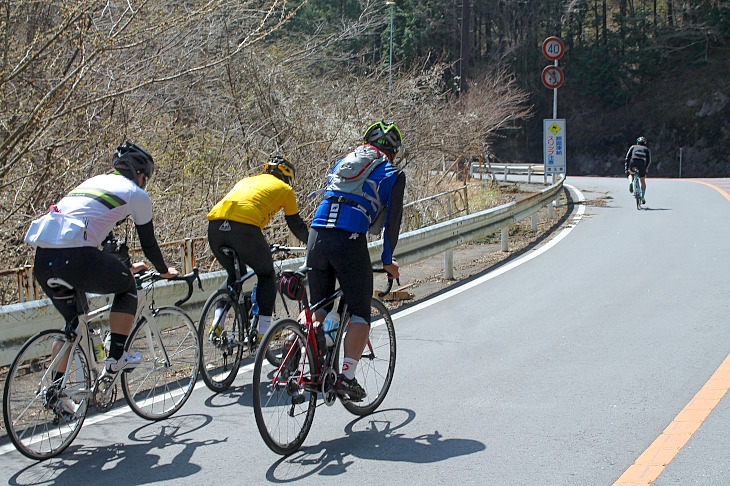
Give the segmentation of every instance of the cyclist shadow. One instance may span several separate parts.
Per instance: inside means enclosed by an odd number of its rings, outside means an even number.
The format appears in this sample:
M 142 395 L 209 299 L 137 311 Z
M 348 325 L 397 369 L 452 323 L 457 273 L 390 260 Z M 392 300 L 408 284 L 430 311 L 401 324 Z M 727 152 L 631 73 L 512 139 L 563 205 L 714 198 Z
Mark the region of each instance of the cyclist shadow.
M 253 395 L 252 372 L 239 373 L 235 381 L 228 390 L 218 393 L 214 393 L 205 400 L 205 406 L 212 408 L 221 408 L 233 406 L 243 406 L 253 408 Z M 273 372 L 267 376 L 273 379 Z M 246 362 L 241 365 L 245 366 Z
M 664 208 L 654 207 L 642 206 L 641 210 L 644 211 L 670 211 L 673 209 L 669 208 Z
M 315 446 L 303 447 L 292 455 L 282 458 L 270 467 L 267 473 L 267 480 L 274 482 L 289 482 L 305 478 L 317 474 L 329 476 L 336 476 L 346 473 L 349 466 L 355 463 L 354 458 L 395 462 L 426 463 L 433 463 L 459 456 L 477 453 L 486 449 L 486 445 L 478 441 L 467 439 L 446 439 L 437 431 L 410 438 L 396 430 L 411 422 L 415 417 L 415 412 L 408 409 L 386 409 L 365 417 L 357 418 L 345 427 L 346 436 L 338 439 L 323 442 Z M 400 414 L 406 414 L 406 419 L 399 423 Z
M 212 416 L 196 414 L 193 415 L 176 415 L 169 419 L 143 425 L 130 433 L 129 437 L 135 444 L 110 444 L 99 447 L 84 445 L 70 446 L 61 457 L 34 464 L 21 470 L 8 480 L 8 484 L 52 483 L 57 484 L 98 484 L 102 482 L 110 484 L 127 484 L 130 479 L 130 473 L 134 471 L 134 484 L 143 484 L 156 482 L 165 479 L 185 478 L 200 472 L 202 467 L 191 461 L 192 455 L 200 447 L 224 442 L 228 439 L 212 440 L 197 440 L 189 435 L 205 427 L 212 421 Z M 154 452 L 165 450 L 164 458 Z M 172 458 L 170 451 L 178 451 Z
M 233 406 L 238 407 L 242 406 L 249 407 L 253 407 L 252 396 L 252 385 L 249 383 L 238 386 L 233 385 L 227 390 L 219 393 L 211 392 L 211 394 L 204 402 L 205 406 L 209 408 L 219 409 Z

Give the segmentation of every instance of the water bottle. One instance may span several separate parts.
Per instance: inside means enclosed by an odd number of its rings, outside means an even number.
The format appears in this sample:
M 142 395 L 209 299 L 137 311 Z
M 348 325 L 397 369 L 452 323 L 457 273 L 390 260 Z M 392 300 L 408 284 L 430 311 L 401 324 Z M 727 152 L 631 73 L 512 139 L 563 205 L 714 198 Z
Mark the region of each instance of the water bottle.
M 334 340 L 336 336 L 336 332 L 340 322 L 340 316 L 338 312 L 333 310 L 326 315 L 323 325 L 323 329 L 325 336 L 327 347 L 330 347 L 334 345 Z
M 100 336 L 100 331 L 95 331 L 91 333 L 91 337 L 93 346 L 93 351 L 97 362 L 101 362 L 105 359 L 106 355 Z
M 252 306 L 252 311 L 254 316 L 259 314 L 259 308 L 256 296 L 257 286 L 257 284 L 254 284 L 251 294 Z

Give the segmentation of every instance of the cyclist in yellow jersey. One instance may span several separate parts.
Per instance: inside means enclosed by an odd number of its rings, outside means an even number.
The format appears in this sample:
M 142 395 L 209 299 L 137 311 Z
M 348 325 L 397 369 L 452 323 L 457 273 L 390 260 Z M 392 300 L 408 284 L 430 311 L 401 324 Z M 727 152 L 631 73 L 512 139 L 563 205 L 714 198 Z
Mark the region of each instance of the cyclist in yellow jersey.
M 306 245 L 308 237 L 308 227 L 299 214 L 294 191 L 292 187 L 295 176 L 295 168 L 288 160 L 280 156 L 273 156 L 266 165 L 264 173 L 240 180 L 229 193 L 220 200 L 206 216 L 209 221 L 208 234 L 209 245 L 215 257 L 226 270 L 228 274 L 226 285 L 231 285 L 235 280 L 235 269 L 233 260 L 220 251 L 220 246 L 228 246 L 236 251 L 241 269 L 247 265 L 254 270 L 258 279 L 256 296 L 259 307 L 259 334 L 265 333 L 270 324 L 274 308 L 276 292 L 274 267 L 268 243 L 262 231 L 277 212 L 283 210 L 287 224 L 294 235 Z

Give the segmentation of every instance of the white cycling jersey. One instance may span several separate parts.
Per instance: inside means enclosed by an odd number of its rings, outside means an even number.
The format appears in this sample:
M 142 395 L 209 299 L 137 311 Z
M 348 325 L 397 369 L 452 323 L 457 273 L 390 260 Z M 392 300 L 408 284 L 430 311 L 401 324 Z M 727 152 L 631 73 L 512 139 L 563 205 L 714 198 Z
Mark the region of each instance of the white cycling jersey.
M 26 242 L 36 247 L 49 248 L 98 247 L 119 221 L 131 215 L 135 224 L 139 226 L 149 223 L 152 219 L 152 205 L 149 195 L 131 180 L 119 174 L 106 174 L 90 178 L 74 189 L 44 216 L 34 221 L 26 237 Z

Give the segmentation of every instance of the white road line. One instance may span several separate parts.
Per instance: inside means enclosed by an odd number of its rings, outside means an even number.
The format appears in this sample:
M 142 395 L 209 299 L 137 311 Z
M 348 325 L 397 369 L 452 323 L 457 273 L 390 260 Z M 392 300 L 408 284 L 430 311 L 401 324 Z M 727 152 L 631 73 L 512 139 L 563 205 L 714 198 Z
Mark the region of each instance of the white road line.
M 585 211 L 585 205 L 583 203 L 585 199 L 581 191 L 574 187 L 567 184 L 563 185 L 577 194 L 578 200 L 576 201 L 579 205 L 576 215 L 572 219 L 572 224 L 564 229 L 557 235 L 544 245 L 534 249 L 529 253 L 507 264 L 502 266 L 496 270 L 474 280 L 421 303 L 393 314 L 393 320 L 412 314 L 474 287 L 505 273 L 510 270 L 540 255 L 554 246 L 569 234 L 569 233 L 581 219 Z

